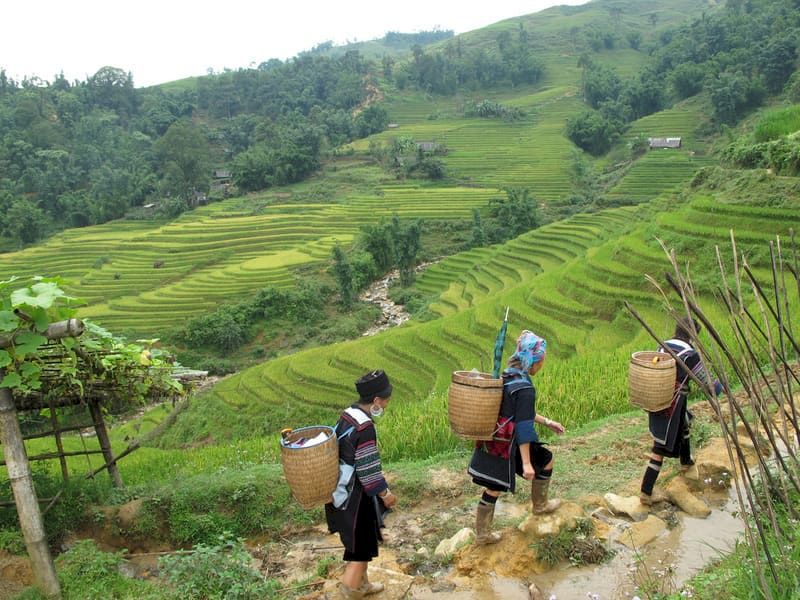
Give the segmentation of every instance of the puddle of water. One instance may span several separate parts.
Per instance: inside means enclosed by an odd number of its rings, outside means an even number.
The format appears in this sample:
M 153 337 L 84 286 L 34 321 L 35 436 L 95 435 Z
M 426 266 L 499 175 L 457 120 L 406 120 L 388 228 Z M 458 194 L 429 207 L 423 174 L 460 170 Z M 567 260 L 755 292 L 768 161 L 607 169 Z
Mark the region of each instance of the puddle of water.
M 635 552 L 616 544 L 617 554 L 609 563 L 595 567 L 577 567 L 570 569 L 559 569 L 534 577 L 534 581 L 548 596 L 553 593 L 558 600 L 585 600 L 589 594 L 596 594 L 599 600 L 613 600 L 631 598 L 636 590 L 637 581 L 659 582 L 665 593 L 676 589 L 716 557 L 730 551 L 743 531 L 743 522 L 732 514 L 739 508 L 731 489 L 724 506 L 715 508 L 707 519 L 693 518 L 677 512 L 679 524 L 666 532 L 640 550 L 638 560 Z
M 422 589 L 414 588 L 410 591 L 410 597 L 415 600 L 461 600 L 529 600 L 530 596 L 526 585 L 517 580 L 493 576 L 482 582 L 470 582 L 471 589 L 455 589 L 450 591 L 434 590 L 426 587 Z

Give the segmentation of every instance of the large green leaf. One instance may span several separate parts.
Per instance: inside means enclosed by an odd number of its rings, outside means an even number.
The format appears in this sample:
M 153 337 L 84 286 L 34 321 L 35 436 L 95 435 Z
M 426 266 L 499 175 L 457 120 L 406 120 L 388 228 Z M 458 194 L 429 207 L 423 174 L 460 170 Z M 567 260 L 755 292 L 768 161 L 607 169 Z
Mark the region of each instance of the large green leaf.
M 19 319 L 16 314 L 11 311 L 2 310 L 4 311 L 0 311 L 0 331 L 8 332 L 17 329 L 19 326 Z
M 29 288 L 22 288 L 14 291 L 11 295 L 12 304 L 16 306 L 25 305 L 44 308 L 46 309 L 51 307 L 57 298 L 65 297 L 65 293 L 60 289 L 56 283 L 40 281 Z
M 12 361 L 10 354 L 5 350 L 0 349 L 0 368 L 10 365 Z
M 14 388 L 18 387 L 21 383 L 21 379 L 20 375 L 15 372 L 10 372 L 12 373 L 7 373 L 0 383 L 0 388 Z
M 28 331 L 24 331 L 15 336 L 14 341 L 14 354 L 17 359 L 29 354 L 35 353 L 39 346 L 47 342 L 47 338 L 41 335 Z

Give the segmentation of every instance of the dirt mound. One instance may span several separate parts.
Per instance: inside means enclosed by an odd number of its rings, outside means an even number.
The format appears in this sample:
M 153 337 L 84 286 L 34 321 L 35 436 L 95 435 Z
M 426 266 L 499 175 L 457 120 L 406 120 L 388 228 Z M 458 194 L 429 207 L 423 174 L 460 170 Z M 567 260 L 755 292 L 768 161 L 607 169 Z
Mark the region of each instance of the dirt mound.
M 22 557 L 9 554 L 7 552 L 0 550 L 0 600 L 8 600 L 18 594 L 26 587 L 32 585 L 33 581 L 33 577 L 30 562 L 26 557 Z

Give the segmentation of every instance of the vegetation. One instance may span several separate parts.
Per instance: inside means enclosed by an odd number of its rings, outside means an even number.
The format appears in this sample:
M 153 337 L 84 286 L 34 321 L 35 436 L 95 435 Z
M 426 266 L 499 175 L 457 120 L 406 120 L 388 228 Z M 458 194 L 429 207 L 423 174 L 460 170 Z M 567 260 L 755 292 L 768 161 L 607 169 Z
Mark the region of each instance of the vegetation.
M 391 375 L 399 402 L 379 427 L 382 457 L 399 473 L 397 486 L 416 494 L 426 483 L 409 461 L 463 461 L 469 446 L 449 432 L 446 392 L 453 369 L 489 368 L 493 341 L 507 306 L 511 323 L 504 356 L 511 352 L 514 329 L 529 328 L 546 337 L 551 359 L 535 381 L 543 412 L 574 430 L 628 409 L 626 367 L 631 352 L 655 344 L 622 308 L 627 300 L 662 334 L 672 328 L 647 274 L 663 285 L 667 260 L 658 239 L 689 263 L 703 305 L 715 288 L 716 247 L 727 243 L 732 228 L 755 276 L 768 281 L 769 241 L 800 227 L 796 174 L 791 110 L 764 118 L 762 142 L 727 128 L 732 145 L 722 154 L 732 165 L 772 167 L 777 176 L 717 167 L 709 139 L 785 86 L 790 98 L 797 14 L 789 0 L 733 2 L 718 8 L 675 0 L 653 12 L 634 2 L 551 8 L 543 20 L 522 18 L 382 60 L 379 67 L 355 53 L 321 47 L 294 60 L 201 78 L 186 92 L 136 89 L 133 98 L 186 99 L 186 113 L 159 113 L 164 123 L 140 137 L 140 105 L 117 127 L 145 147 L 153 191 L 126 203 L 125 208 L 159 197 L 161 212 L 60 233 L 41 245 L 0 257 L 0 273 L 64 275 L 63 292 L 87 299 L 79 314 L 120 330 L 161 335 L 172 329 L 182 361 L 226 372 L 245 362 L 257 363 L 171 411 L 164 407 L 111 431 L 115 449 L 144 434 L 145 447 L 126 459 L 127 492 L 114 492 L 102 481 L 84 484 L 47 515 L 54 544 L 99 500 L 115 506 L 140 498 L 142 510 L 128 539 L 157 539 L 202 550 L 167 562 L 174 578 L 159 593 L 211 585 L 217 580 L 205 568 L 269 594 L 236 560 L 239 538 L 319 521 L 321 512 L 301 513 L 280 481 L 277 434 L 282 427 L 332 422 L 354 396 L 352 382 L 364 372 L 381 366 Z M 425 317 L 367 339 L 359 335 L 373 315 L 354 300 L 370 279 L 399 267 L 406 286 L 393 292 Z M 51 227 L 52 207 L 14 181 L 8 193 L 8 241 L 33 240 Z M 266 190 L 181 213 L 187 194 L 206 187 L 210 168 L 230 164 L 239 190 Z M 587 562 L 595 547 L 574 552 L 558 539 L 540 551 L 543 560 Z M 682 149 L 647 152 L 646 139 L 655 136 L 682 136 Z M 20 549 L 13 518 L 1 515 L 0 547 Z M 565 468 L 562 481 L 570 485 L 594 485 L 594 474 Z M 441 259 L 414 278 L 413 267 L 422 258 Z M 621 462 L 618 475 L 639 474 L 640 464 Z M 36 489 L 55 489 L 49 472 L 42 472 Z M 66 449 L 97 442 L 67 435 Z M 725 311 L 711 305 L 708 318 L 728 322 Z M 87 556 L 84 563 L 110 564 L 116 558 Z M 113 567 L 104 567 L 90 577 L 113 577 Z M 17 84 L 0 104 L 27 89 Z M 170 222 L 163 220 L 172 201 L 178 205 Z M 11 122 L 0 107 L 0 131 Z M 98 522 L 114 518 L 89 511 Z M 792 287 L 788 303 L 798 306 Z
M 159 565 L 179 597 L 230 600 L 256 600 L 274 595 L 278 587 L 277 582 L 264 580 L 260 574 L 251 565 L 252 558 L 241 540 L 222 534 L 215 545 L 197 544 L 189 555 L 166 556 L 159 561 Z
M 132 208 L 151 203 L 161 204 L 164 216 L 173 216 L 209 192 L 212 163 L 219 167 L 228 162 L 238 185 L 245 191 L 300 181 L 317 168 L 324 150 L 383 129 L 387 122 L 385 110 L 373 104 L 354 114 L 354 109 L 368 100 L 363 80 L 368 65 L 356 51 L 339 58 L 306 55 L 285 63 L 274 59 L 257 67 L 196 79 L 196 87 L 167 91 L 157 88 L 135 89 L 132 74 L 106 66 L 84 81 L 68 82 L 62 75 L 49 82 L 29 78 L 17 83 L 0 70 L 0 228 L 9 248 L 30 244 L 65 226 L 80 227 L 120 218 Z

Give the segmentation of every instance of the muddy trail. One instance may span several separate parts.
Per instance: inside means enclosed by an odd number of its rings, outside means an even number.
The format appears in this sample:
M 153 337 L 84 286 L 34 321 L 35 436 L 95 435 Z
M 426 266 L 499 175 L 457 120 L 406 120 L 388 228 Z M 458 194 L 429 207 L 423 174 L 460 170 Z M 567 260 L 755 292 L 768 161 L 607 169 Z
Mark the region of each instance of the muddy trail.
M 680 472 L 676 460 L 667 460 L 656 486 L 652 507 L 641 505 L 637 492 L 651 442 L 644 413 L 612 419 L 602 426 L 551 443 L 556 460 L 551 496 L 562 497 L 563 504 L 554 514 L 531 517 L 529 486 L 520 478 L 516 495 L 505 495 L 497 504 L 494 527 L 503 537 L 497 545 L 477 546 L 473 543 L 476 505 L 480 491 L 466 475 L 466 458 L 429 470 L 418 493 L 401 496 L 398 507 L 387 518 L 380 555 L 369 567 L 370 580 L 383 583 L 387 590 L 372 597 L 377 600 L 418 599 L 506 599 L 607 600 L 630 597 L 647 589 L 649 596 L 679 590 L 684 582 L 715 558 L 730 551 L 743 529 L 731 484 L 733 473 L 723 439 L 713 436 L 718 429 L 707 403 L 692 407 L 701 439 L 694 452 L 696 465 L 686 473 Z M 265 576 L 283 582 L 285 597 L 319 600 L 336 598 L 335 586 L 342 572 L 342 549 L 337 535 L 329 535 L 323 523 L 280 538 L 248 539 L 254 566 Z M 0 553 L 0 600 L 10 598 L 32 582 L 26 559 Z M 157 544 L 132 549 L 123 574 L 150 580 L 158 575 L 158 558 L 173 549 Z M 104 550 L 119 550 L 127 546 L 120 536 L 92 529 L 75 537 L 93 537 Z M 137 517 L 134 504 L 107 508 L 116 515 L 107 522 Z M 564 538 L 571 544 L 566 556 L 554 553 L 553 540 Z M 403 488 L 391 470 L 386 474 L 393 489 Z M 756 461 L 755 450 L 749 448 L 749 460 Z
M 475 508 L 479 493 L 464 471 L 431 470 L 429 488 L 418 502 L 405 504 L 388 516 L 381 554 L 369 567 L 370 580 L 382 582 L 387 588 L 375 599 L 420 599 L 507 600 L 537 598 L 570 600 L 630 598 L 645 589 L 650 595 L 675 591 L 696 572 L 732 548 L 743 529 L 731 483 L 733 473 L 722 438 L 710 438 L 695 453 L 696 466 L 682 474 L 675 463 L 665 470 L 658 482 L 652 507 L 643 506 L 638 499 L 639 478 L 620 481 L 613 474 L 617 462 L 633 461 L 643 469 L 648 437 L 645 433 L 632 443 L 642 451 L 613 461 L 614 446 L 608 443 L 625 423 L 615 423 L 577 440 L 552 446 L 557 457 L 567 460 L 575 445 L 603 448 L 610 453 L 593 455 L 592 474 L 607 478 L 609 485 L 595 493 L 572 496 L 564 490 L 562 506 L 552 515 L 531 516 L 529 497 L 521 480 L 517 495 L 503 497 L 497 504 L 494 529 L 503 535 L 497 545 L 479 546 L 474 545 Z M 320 526 L 298 539 L 284 540 L 274 548 L 261 546 L 262 570 L 283 576 L 289 589 L 292 581 L 313 580 L 303 593 L 297 588 L 298 597 L 308 600 L 336 599 L 335 584 L 341 573 L 341 548 L 338 538 Z M 570 556 L 552 565 L 547 562 L 549 543 L 563 531 L 575 544 Z M 324 557 L 331 557 L 332 567 L 325 581 L 314 576 L 317 566 Z M 710 414 L 701 409 L 699 419 L 710 420 Z M 755 450 L 749 449 L 750 458 L 755 462 Z

